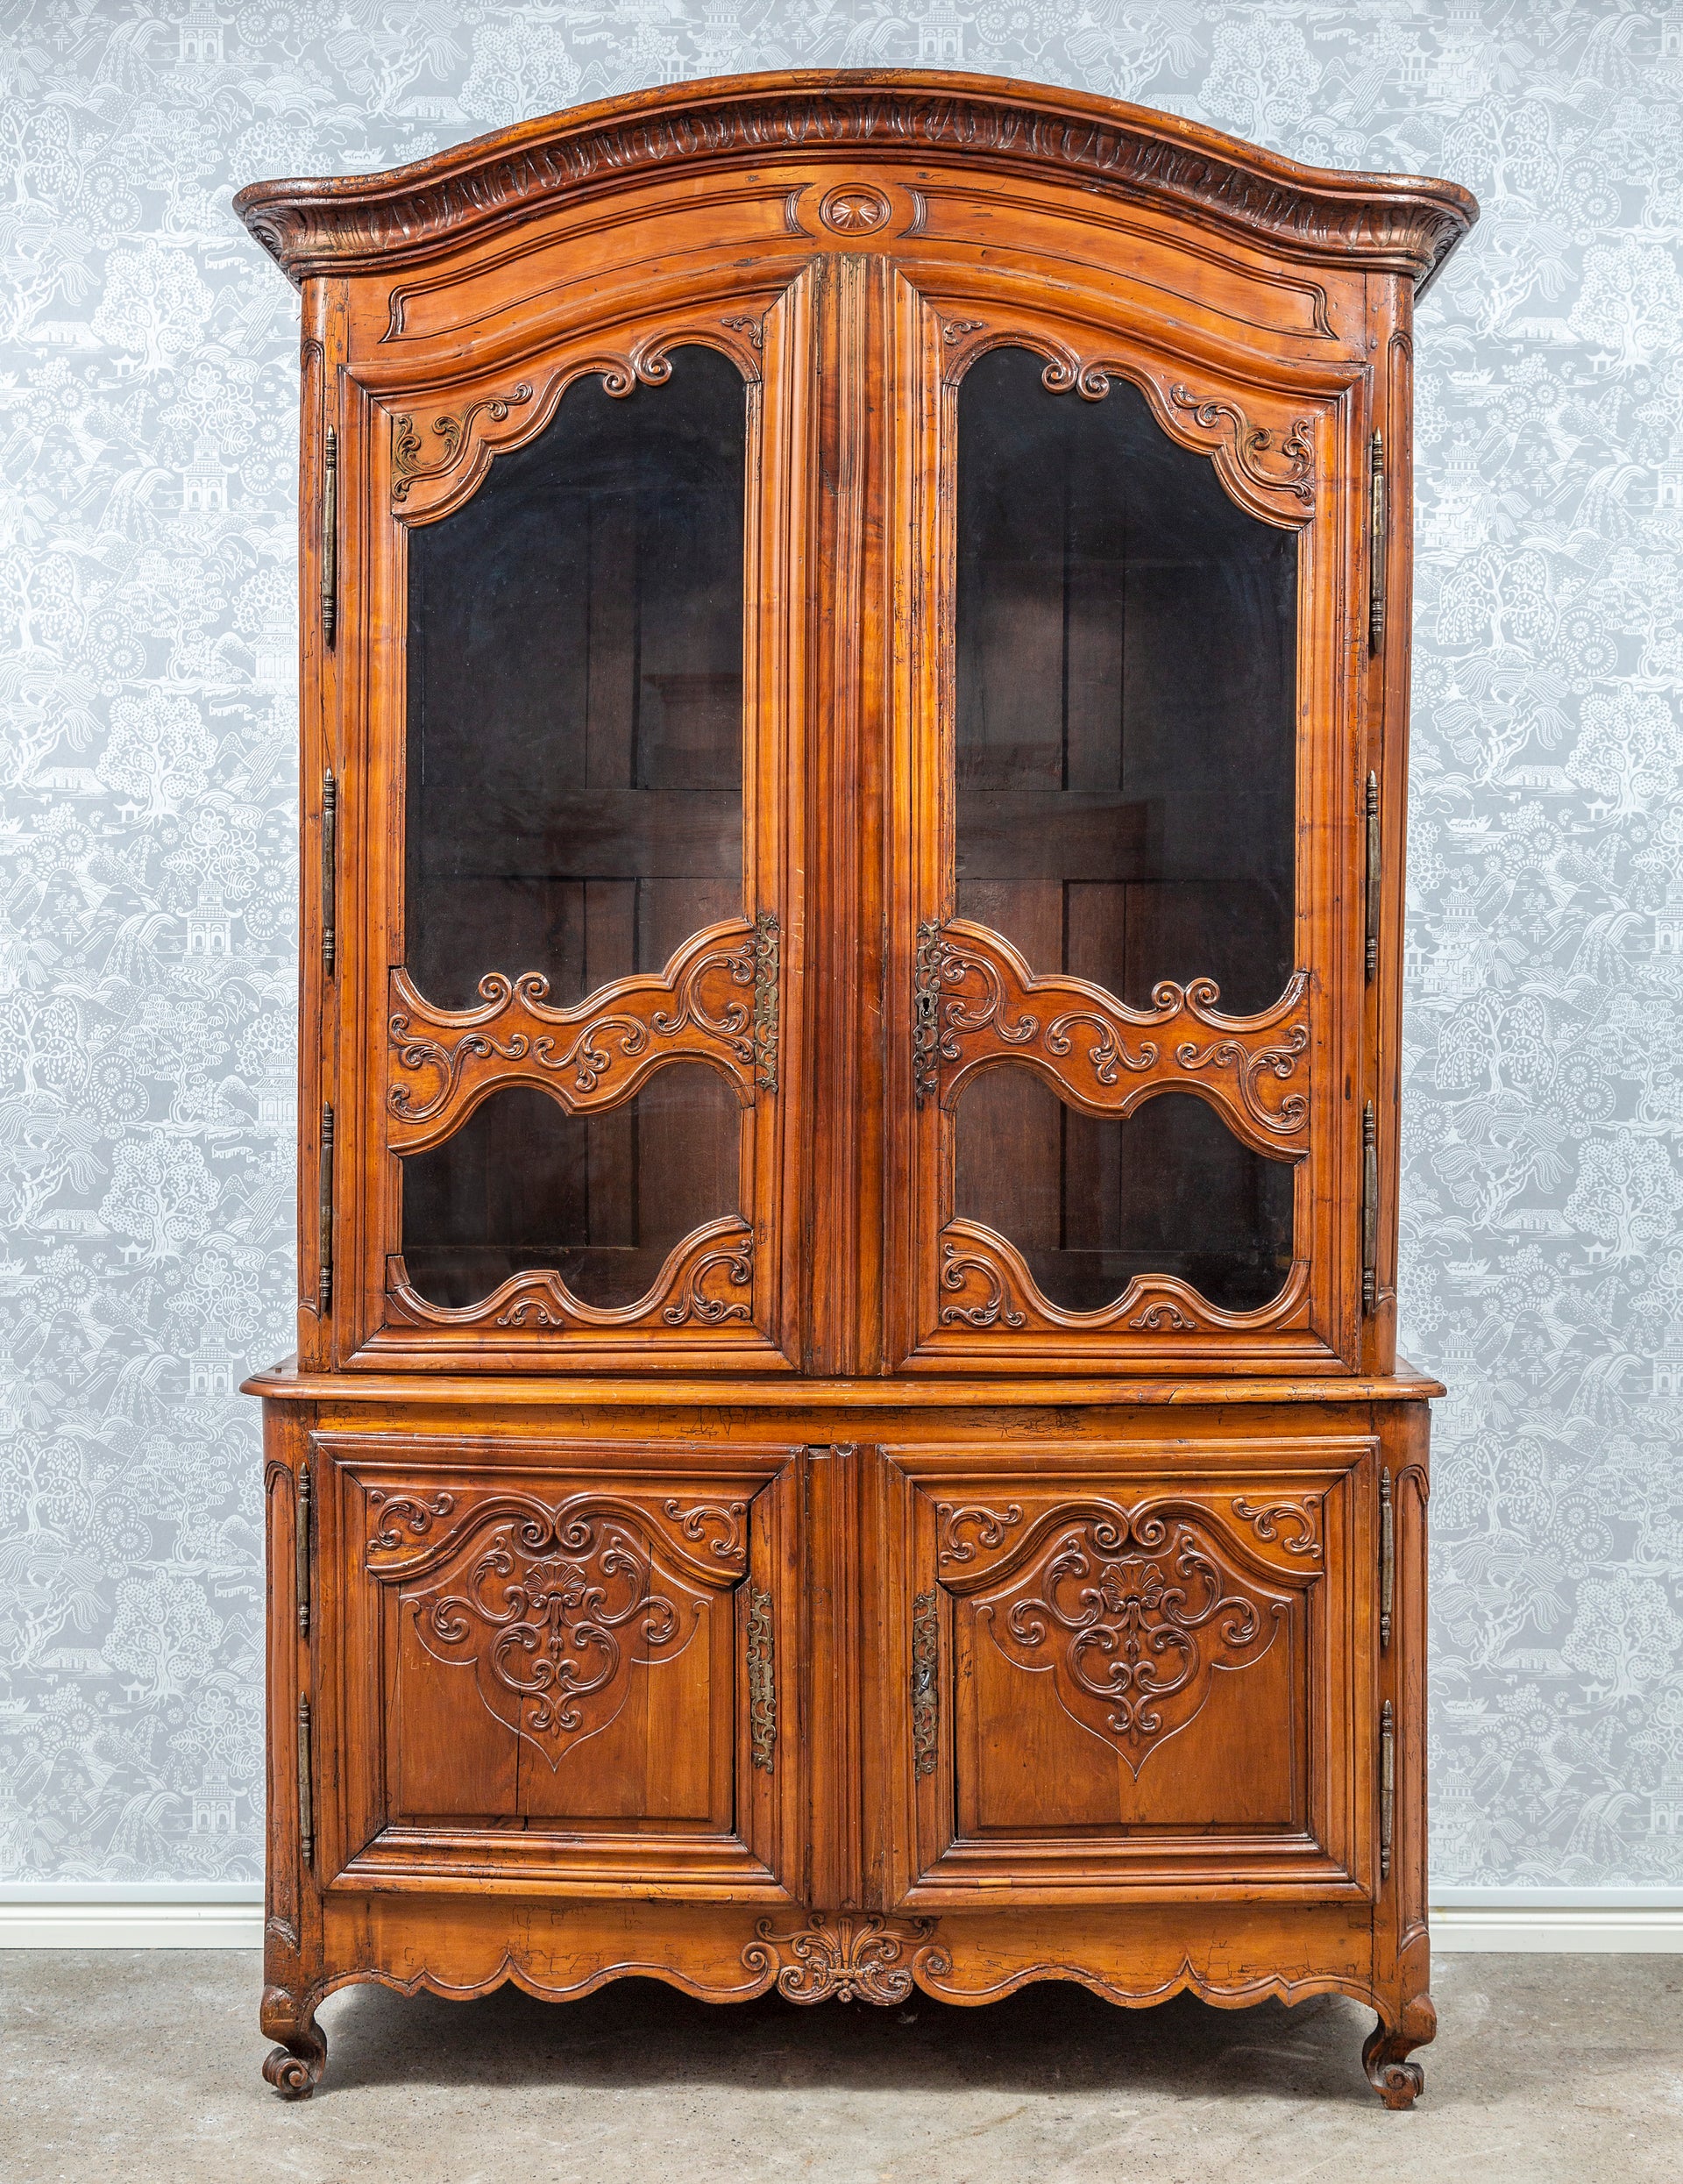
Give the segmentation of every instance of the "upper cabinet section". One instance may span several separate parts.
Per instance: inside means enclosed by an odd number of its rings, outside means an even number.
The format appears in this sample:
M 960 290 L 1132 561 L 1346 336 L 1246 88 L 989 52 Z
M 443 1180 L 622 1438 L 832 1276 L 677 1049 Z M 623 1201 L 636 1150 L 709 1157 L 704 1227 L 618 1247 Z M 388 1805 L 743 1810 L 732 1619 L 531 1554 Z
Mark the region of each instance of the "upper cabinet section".
M 981 77 L 773 75 L 670 88 L 521 126 L 393 174 L 247 189 L 241 216 L 305 291 L 303 700 L 307 854 L 302 1347 L 306 1363 L 428 1369 L 969 1373 L 1382 1370 L 1389 1362 L 1406 645 L 1410 311 L 1475 210 L 1452 184 L 1309 170 L 1170 117 Z

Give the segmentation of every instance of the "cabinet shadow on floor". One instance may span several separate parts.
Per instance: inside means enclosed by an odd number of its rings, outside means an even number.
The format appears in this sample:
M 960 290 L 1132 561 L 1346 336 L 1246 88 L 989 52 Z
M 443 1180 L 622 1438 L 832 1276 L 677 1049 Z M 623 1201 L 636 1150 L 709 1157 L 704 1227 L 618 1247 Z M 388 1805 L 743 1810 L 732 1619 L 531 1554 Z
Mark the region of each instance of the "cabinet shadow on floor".
M 1122 2010 L 1070 1981 L 1042 1982 L 986 2008 L 960 2008 L 915 1992 L 904 2005 L 793 2004 L 773 1994 L 743 2004 L 708 2005 L 655 1981 L 624 1979 L 578 2003 L 546 2003 L 512 1986 L 466 2003 L 367 1986 L 344 1990 L 321 2008 L 331 2057 L 315 2104 L 354 2089 L 409 2084 L 614 2090 L 705 2086 L 735 2091 L 987 2092 L 1068 2095 L 1118 2093 L 1240 2095 L 1246 2092 L 1367 2105 L 1373 2100 L 1359 2057 L 1373 2014 L 1341 1995 L 1317 1995 L 1289 2010 L 1277 2001 L 1227 2012 L 1183 1995 L 1153 2009 Z

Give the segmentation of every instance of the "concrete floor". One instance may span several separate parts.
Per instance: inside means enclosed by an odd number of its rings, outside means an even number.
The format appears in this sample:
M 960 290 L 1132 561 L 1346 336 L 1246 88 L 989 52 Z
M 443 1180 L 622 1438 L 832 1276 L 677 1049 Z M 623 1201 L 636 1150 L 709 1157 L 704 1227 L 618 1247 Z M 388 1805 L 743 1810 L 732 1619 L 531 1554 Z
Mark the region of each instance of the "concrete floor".
M 1437 1968 L 1439 2038 L 1424 2055 L 1428 2090 L 1412 2115 L 1388 2116 L 1365 2084 L 1358 2051 L 1372 2016 L 1339 1997 L 1227 2014 L 1184 1999 L 1150 2012 L 1121 2012 L 1072 1986 L 1040 1986 L 988 2009 L 960 2010 L 917 1997 L 903 2010 L 760 2003 L 713 2009 L 647 1981 L 622 1982 L 579 2003 L 544 2006 L 511 1988 L 470 2004 L 357 1988 L 324 2004 L 328 2074 L 310 2102 L 284 2104 L 259 2079 L 258 1958 L 239 1952 L 0 1953 L 0 2177 L 8 2184 L 396 2181 L 400 2184 L 703 2184 L 789 2179 L 891 2184 L 1680 2184 L 1683 2166 L 1683 1956 L 1447 1956 Z

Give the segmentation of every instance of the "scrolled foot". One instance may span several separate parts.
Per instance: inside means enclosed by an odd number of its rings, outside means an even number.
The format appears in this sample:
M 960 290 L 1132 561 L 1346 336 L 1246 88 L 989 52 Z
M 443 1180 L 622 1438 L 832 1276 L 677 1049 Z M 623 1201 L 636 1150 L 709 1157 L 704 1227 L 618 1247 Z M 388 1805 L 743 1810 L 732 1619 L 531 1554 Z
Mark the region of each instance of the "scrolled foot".
M 322 2076 L 327 2055 L 326 2041 L 313 2021 L 313 2007 L 302 2004 L 284 1989 L 272 1988 L 265 1990 L 260 2019 L 263 2032 L 280 2042 L 266 2057 L 262 2067 L 265 2080 L 282 2098 L 295 2100 L 309 2097 Z
M 1424 2087 L 1422 2066 L 1408 2060 L 1410 2051 L 1431 2043 L 1438 2030 L 1435 2009 L 1429 1996 L 1421 1995 L 1406 2003 L 1395 2024 L 1388 2024 L 1382 2016 L 1364 2045 L 1362 2059 L 1367 2078 L 1388 2109 L 1398 2111 L 1410 2109 Z

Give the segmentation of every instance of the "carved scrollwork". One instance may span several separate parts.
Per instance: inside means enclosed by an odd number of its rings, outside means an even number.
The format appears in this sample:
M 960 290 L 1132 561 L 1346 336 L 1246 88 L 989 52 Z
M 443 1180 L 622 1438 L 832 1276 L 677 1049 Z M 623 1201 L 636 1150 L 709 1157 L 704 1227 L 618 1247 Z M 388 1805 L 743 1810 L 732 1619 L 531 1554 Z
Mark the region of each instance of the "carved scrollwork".
M 1317 1529 L 1318 1498 L 1310 1496 L 1303 1504 L 1282 1502 L 1259 1507 L 1241 1497 L 1233 1498 L 1232 1505 L 1235 1515 L 1252 1525 L 1258 1539 L 1269 1543 L 1278 1542 L 1288 1554 L 1319 1559 L 1322 1552 Z M 1282 1539 L 1278 1529 L 1282 1524 L 1290 1528 Z
M 1305 416 L 1296 419 L 1282 436 L 1270 428 L 1254 426 L 1235 404 L 1201 396 L 1178 382 L 1169 388 L 1169 400 L 1176 409 L 1186 413 L 1199 430 L 1218 435 L 1230 459 L 1244 480 L 1265 494 L 1285 494 L 1296 500 L 1307 513 L 1314 505 L 1312 422 Z M 1283 468 L 1266 469 L 1259 459 L 1267 454 Z
M 1101 401 L 1109 394 L 1111 384 L 1110 374 L 1099 365 L 1092 362 L 1083 363 L 1076 357 L 1065 353 L 1047 361 L 1042 373 L 1042 383 L 1048 392 L 1060 394 L 1074 390 L 1083 399 L 1091 402 Z
M 447 1136 L 492 1090 L 513 1084 L 542 1084 L 571 1112 L 589 1112 L 630 1098 L 654 1069 L 680 1059 L 706 1060 L 730 1079 L 743 1106 L 750 1105 L 777 1071 L 777 930 L 774 918 L 769 927 L 736 919 L 703 930 L 685 942 L 658 974 L 639 974 L 609 984 L 570 1009 L 548 1006 L 548 980 L 536 971 L 513 978 L 494 971 L 479 980 L 481 1007 L 460 1012 L 438 1010 L 423 1000 L 401 967 L 390 976 L 388 1141 L 398 1151 L 419 1151 Z
M 680 1326 L 692 1320 L 709 1327 L 730 1320 L 751 1320 L 752 1309 L 750 1301 L 708 1293 L 708 1278 L 738 1288 L 752 1287 L 754 1240 L 751 1233 L 745 1233 L 729 1247 L 707 1253 L 693 1262 L 680 1292 L 662 1311 L 661 1319 L 669 1326 Z
M 942 1304 L 938 1316 L 941 1327 L 963 1327 L 979 1329 L 998 1325 L 1019 1329 L 1026 1324 L 1026 1313 L 1014 1303 L 1006 1271 L 993 1255 L 982 1249 L 964 1249 L 952 1235 L 942 1239 L 940 1282 L 944 1291 L 965 1293 L 972 1277 L 978 1277 L 984 1286 L 984 1295 L 976 1302 Z
M 442 1663 L 472 1668 L 486 1709 L 541 1754 L 552 1770 L 576 1744 L 609 1725 L 626 1702 L 633 1670 L 677 1659 L 707 1615 L 707 1597 L 663 1557 L 647 1523 L 631 1510 L 563 1505 L 556 1509 L 476 1512 L 466 1562 L 404 1604 L 422 1647 Z
M 404 502 L 415 486 L 444 475 L 453 467 L 468 441 L 474 423 L 482 416 L 494 423 L 505 422 L 511 408 L 530 402 L 534 390 L 530 383 L 522 381 L 506 394 L 487 397 L 472 404 L 458 415 L 446 414 L 435 416 L 430 430 L 441 443 L 437 460 L 428 465 L 423 459 L 423 444 L 410 414 L 394 414 L 391 419 L 391 492 L 394 502 Z
M 380 1516 L 380 1526 L 370 1543 L 371 1548 L 394 1552 L 426 1537 L 437 1519 L 448 1517 L 456 1508 L 455 1496 L 444 1490 L 429 1497 L 423 1494 L 389 1496 L 380 1488 L 371 1488 L 367 1495 L 368 1505 Z M 406 1530 L 410 1536 L 408 1541 L 402 1537 Z
M 941 1563 L 963 1564 L 974 1560 L 979 1548 L 994 1549 L 1002 1544 L 1009 1530 L 1020 1523 L 1023 1512 L 1020 1504 L 1013 1503 L 998 1512 L 980 1505 L 938 1505 L 936 1512 L 939 1540 L 938 1556 Z M 975 1538 L 967 1540 L 961 1536 L 964 1530 L 973 1528 Z
M 1277 1003 L 1255 1017 L 1232 1017 L 1218 1011 L 1219 989 L 1208 978 L 1157 984 L 1149 1010 L 1134 1009 L 1091 983 L 1068 976 L 1036 977 L 1012 945 L 985 927 L 957 920 L 920 928 L 914 1011 L 914 1056 L 920 1092 L 949 1107 L 961 1085 L 976 1071 L 1016 1058 L 1049 1081 L 1062 1098 L 1094 1114 L 1125 1117 L 1147 1098 L 1168 1090 L 1192 1091 L 1207 1099 L 1239 1137 L 1256 1151 L 1296 1158 L 1308 1149 L 1310 1111 L 1310 992 L 1307 973 L 1296 972 Z M 1195 1028 L 1218 1035 L 1204 1042 L 1184 1035 Z
M 662 1504 L 664 1515 L 676 1525 L 685 1540 L 699 1543 L 707 1541 L 711 1554 L 734 1567 L 739 1565 L 744 1550 L 743 1528 L 747 1515 L 748 1503 L 739 1499 L 728 1504 L 701 1503 L 685 1509 L 678 1499 L 668 1497 Z M 709 1532 L 716 1535 L 708 1540 Z
M 461 1307 L 432 1305 L 413 1287 L 401 1254 L 387 1260 L 387 1305 L 388 1320 L 394 1324 L 448 1329 L 584 1334 L 614 1329 L 647 1331 L 695 1324 L 752 1323 L 753 1233 L 748 1224 L 734 1214 L 707 1224 L 673 1247 L 648 1294 L 628 1306 L 590 1306 L 573 1295 L 556 1269 L 535 1269 L 511 1276 L 477 1305 Z M 729 1298 L 729 1288 L 747 1290 L 748 1298 Z M 721 1278 L 728 1294 L 717 1294 Z
M 964 1299 L 961 1307 L 941 1304 L 932 1339 L 941 1350 L 964 1343 L 972 1329 L 1023 1331 L 1029 1336 L 1080 1333 L 1176 1338 L 1297 1323 L 1306 1305 L 1309 1262 L 1295 1261 L 1275 1299 L 1251 1311 L 1232 1312 L 1213 1305 L 1185 1281 L 1175 1276 L 1142 1274 L 1129 1278 L 1114 1301 L 1094 1311 L 1075 1312 L 1053 1305 L 1040 1293 L 1026 1259 L 1008 1240 L 980 1222 L 954 1217 L 941 1230 L 937 1281 L 941 1289 L 957 1288 Z
M 818 1912 L 791 1933 L 778 1933 L 770 1917 L 756 1923 L 756 1937 L 742 1953 L 745 1967 L 756 1974 L 774 1974 L 777 1990 L 789 2001 L 803 2003 L 859 1999 L 884 2006 L 902 2003 L 912 1991 L 914 1971 L 944 1977 L 952 1968 L 948 1953 L 932 1945 L 937 1922 L 929 1918 L 891 1919 L 880 1915 Z
M 1289 1610 L 1289 1600 L 1237 1567 L 1217 1542 L 1206 1512 L 1161 1506 L 1132 1510 L 1096 1503 L 1078 1512 L 1055 1512 L 1033 1527 L 1012 1561 L 1012 1576 L 975 1603 L 977 1621 L 1006 1659 L 1026 1669 L 1049 1670 L 1059 1702 L 1072 1718 L 1109 1741 L 1136 1775 L 1154 1750 L 1191 1722 L 1207 1700 L 1217 1670 L 1239 1671 L 1264 1656 Z

